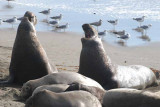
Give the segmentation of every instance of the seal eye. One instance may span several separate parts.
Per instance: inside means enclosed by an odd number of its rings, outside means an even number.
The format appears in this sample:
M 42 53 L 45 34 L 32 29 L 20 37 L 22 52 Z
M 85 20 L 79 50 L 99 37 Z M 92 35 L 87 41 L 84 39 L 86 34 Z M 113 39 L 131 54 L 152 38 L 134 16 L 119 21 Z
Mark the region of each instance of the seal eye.
M 29 85 L 28 87 L 27 85 L 25 88 L 25 91 L 29 91 L 30 89 Z

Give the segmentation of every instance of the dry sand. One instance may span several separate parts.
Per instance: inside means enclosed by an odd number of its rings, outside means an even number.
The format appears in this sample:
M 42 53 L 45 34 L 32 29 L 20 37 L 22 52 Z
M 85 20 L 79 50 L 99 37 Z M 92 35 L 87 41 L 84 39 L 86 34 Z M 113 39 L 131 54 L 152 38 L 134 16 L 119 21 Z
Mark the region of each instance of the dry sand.
M 81 48 L 81 43 L 80 39 L 83 35 L 78 34 L 74 33 L 65 33 L 45 32 L 38 32 L 37 35 L 49 58 L 52 64 L 54 61 L 54 63 L 57 67 L 59 71 L 70 71 L 77 72 L 78 70 L 79 63 L 79 59 Z M 106 52 L 110 57 L 113 63 L 124 65 L 139 64 L 154 68 L 155 69 L 160 70 L 160 43 L 152 43 L 146 46 L 130 47 L 113 46 L 107 43 L 104 43 L 104 45 Z M 16 35 L 16 31 L 12 29 L 8 29 L 6 30 L 0 30 L 0 80 L 8 75 L 8 70 L 11 57 L 11 54 L 14 41 Z M 17 96 L 19 93 L 20 87 L 0 87 L 0 107 L 23 107 L 24 103 L 17 101 Z M 157 87 L 152 87 L 148 89 L 155 92 L 156 92 L 160 89 L 159 86 Z

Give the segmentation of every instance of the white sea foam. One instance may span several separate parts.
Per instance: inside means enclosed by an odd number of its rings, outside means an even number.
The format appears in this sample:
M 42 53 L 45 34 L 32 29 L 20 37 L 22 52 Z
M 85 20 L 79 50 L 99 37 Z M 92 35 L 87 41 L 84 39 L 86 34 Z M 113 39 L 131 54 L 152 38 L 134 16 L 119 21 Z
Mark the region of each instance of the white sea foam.
M 55 9 L 70 10 L 76 12 L 90 14 L 95 12 L 100 15 L 107 15 L 117 18 L 121 18 L 125 19 L 127 18 L 131 18 L 144 15 L 146 16 L 150 16 L 147 18 L 154 19 L 152 20 L 160 19 L 160 1 L 158 0 L 99 0 L 95 2 L 94 0 L 16 0 L 15 4 L 16 3 L 18 4 L 25 5 L 34 7 L 45 8 L 50 8 Z

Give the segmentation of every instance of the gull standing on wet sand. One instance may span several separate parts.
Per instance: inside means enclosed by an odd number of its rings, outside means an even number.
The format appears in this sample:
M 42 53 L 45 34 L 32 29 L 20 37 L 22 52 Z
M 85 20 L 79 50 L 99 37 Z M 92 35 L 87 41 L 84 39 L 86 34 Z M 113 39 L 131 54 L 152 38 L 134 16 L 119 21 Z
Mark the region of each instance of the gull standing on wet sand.
M 139 27 L 144 30 L 145 30 L 145 36 L 147 34 L 147 30 L 152 26 L 150 23 L 149 25 L 144 25 Z
M 53 21 L 49 21 L 48 24 L 53 25 L 55 26 L 59 24 L 59 21 L 55 21 L 57 20 Z
M 69 26 L 69 24 L 67 23 L 64 25 L 56 26 L 55 28 L 56 30 L 60 30 L 63 29 L 65 33 L 65 28 L 66 30 Z
M 51 19 L 60 20 L 62 19 L 62 14 L 58 15 L 60 16 L 56 16 L 50 17 Z
M 102 31 L 104 32 L 98 32 L 98 35 L 104 37 L 102 36 L 106 36 L 106 30 Z
M 50 13 L 51 9 L 47 9 L 49 10 L 44 10 L 38 13 L 41 13 L 47 16 L 47 20 L 48 20 L 48 16 Z
M 93 25 L 97 27 L 97 31 L 98 31 L 98 27 L 101 26 L 102 22 L 101 18 L 98 22 L 89 23 L 91 24 L 89 25 Z
M 13 24 L 17 21 L 17 17 L 15 16 L 11 19 L 9 19 L 2 21 L 5 22 L 12 24 L 12 28 L 13 28 Z
M 145 20 L 143 19 L 147 16 L 143 16 L 139 18 L 133 18 L 133 20 L 135 20 L 140 23 L 140 27 L 141 25 L 141 23 Z
M 121 31 L 114 31 L 111 33 L 118 35 L 125 35 L 125 30 Z
M 118 19 L 114 20 L 108 20 L 108 23 L 112 24 L 114 28 L 112 29 L 115 30 L 115 27 L 118 23 Z
M 121 39 L 128 40 L 130 38 L 130 34 L 128 33 L 124 35 L 119 36 L 121 35 L 118 36 L 116 37 Z

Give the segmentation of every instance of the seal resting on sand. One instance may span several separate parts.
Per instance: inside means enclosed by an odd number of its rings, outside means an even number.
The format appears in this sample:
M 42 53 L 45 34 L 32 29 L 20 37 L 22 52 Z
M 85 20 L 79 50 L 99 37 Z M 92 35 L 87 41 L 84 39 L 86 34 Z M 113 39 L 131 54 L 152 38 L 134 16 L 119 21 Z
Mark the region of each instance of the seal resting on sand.
M 83 84 L 89 86 L 93 86 L 103 89 L 101 85 L 97 82 L 93 80 L 78 73 L 74 72 L 58 72 L 60 73 L 55 73 L 47 75 L 38 79 L 32 80 L 29 81 L 24 84 L 21 90 L 21 97 L 25 99 L 26 99 L 31 96 L 34 90 L 38 87 L 44 85 L 59 84 L 67 84 L 78 83 Z
M 1 82 L 0 84 L 5 84 L 14 83 L 18 85 L 21 85 L 29 80 L 36 79 L 51 73 L 56 72 L 57 72 L 57 69 L 55 67 L 51 68 L 51 66 L 48 60 L 48 58 L 45 51 L 41 45 L 36 35 L 36 31 L 34 25 L 32 24 L 36 24 L 36 20 L 34 16 L 34 15 L 29 12 L 25 12 L 27 13 L 23 16 L 28 16 L 26 17 L 24 17 L 20 24 L 19 25 L 17 32 L 16 38 L 14 44 L 12 52 L 11 60 L 9 70 L 9 77 L 8 81 Z M 31 23 L 30 21 L 31 19 Z
M 71 85 L 63 84 L 54 84 L 52 85 L 46 85 L 40 86 L 35 89 L 32 94 L 33 95 L 39 92 L 40 91 L 45 89 L 50 91 L 58 93 L 63 92 Z
M 79 70 L 78 73 L 91 78 L 95 80 L 101 84 L 105 89 L 122 88 L 128 88 L 143 89 L 154 84 L 158 84 L 157 79 L 155 75 L 152 70 L 144 66 L 138 65 L 122 66 L 113 64 L 110 59 L 107 55 L 103 47 L 103 45 L 101 39 L 97 36 L 97 32 L 92 26 L 88 24 L 84 24 L 82 27 L 85 33 L 85 37 L 81 39 L 82 43 L 82 48 L 80 58 Z
M 160 96 L 157 95 L 153 93 L 141 90 L 132 89 L 128 89 L 122 88 L 124 89 L 114 89 L 107 91 L 105 95 L 104 94 L 103 105 L 105 107 L 159 107 L 160 103 Z
M 100 102 L 103 103 L 103 98 L 106 92 L 106 91 L 97 87 L 91 86 L 87 86 L 82 84 L 76 83 L 72 83 L 74 84 L 70 84 L 70 85 L 65 91 L 65 92 L 70 91 L 81 90 L 86 91 L 90 93 L 96 97 L 97 97 Z
M 43 90 L 37 93 L 33 96 L 30 97 L 26 102 L 26 103 L 25 107 L 102 107 L 100 103 L 97 98 L 88 92 L 84 91 L 75 91 L 60 93 L 55 93 L 48 90 Z

